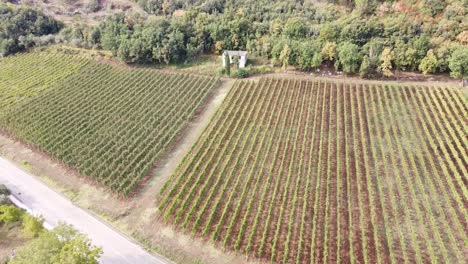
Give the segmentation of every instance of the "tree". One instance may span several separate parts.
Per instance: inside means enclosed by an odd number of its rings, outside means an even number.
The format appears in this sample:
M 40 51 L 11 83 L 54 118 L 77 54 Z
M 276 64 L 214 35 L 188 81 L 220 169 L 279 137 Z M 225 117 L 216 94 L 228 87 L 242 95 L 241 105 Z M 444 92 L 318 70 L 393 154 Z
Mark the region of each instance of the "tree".
M 367 55 L 363 57 L 363 60 L 360 67 L 359 72 L 360 76 L 363 78 L 368 78 L 371 72 L 371 65 L 370 61 L 369 56 L 367 56 Z
M 1 205 L 0 208 L 0 222 L 2 222 L 7 226 L 12 223 L 19 221 L 23 217 L 24 213 L 24 210 L 16 207 L 12 205 Z
M 99 264 L 98 259 L 102 253 L 102 251 L 100 248 L 92 246 L 90 241 L 87 237 L 82 234 L 78 234 L 78 235 L 63 245 L 59 253 L 52 258 L 52 263 L 55 264 L 67 263 L 72 264 L 80 264 L 84 263 L 89 264 Z
M 226 75 L 229 76 L 230 76 L 230 70 L 231 68 L 230 63 L 230 59 L 228 54 L 227 51 L 224 55 L 225 71 Z
M 437 67 L 438 63 L 437 57 L 434 54 L 433 50 L 432 49 L 428 51 L 426 57 L 424 57 L 419 66 L 419 70 L 425 75 L 427 75 L 429 73 L 434 73 Z
M 337 44 L 334 42 L 327 42 L 322 49 L 322 56 L 324 60 L 333 61 L 337 58 Z
M 65 224 L 61 224 L 51 231 L 41 232 L 38 237 L 25 246 L 18 250 L 16 257 L 9 262 L 12 264 L 28 264 L 32 263 L 51 264 L 60 264 L 64 263 L 71 264 L 97 264 L 99 258 L 102 253 L 102 249 L 91 244 L 89 239 L 84 235 L 79 233 L 70 226 Z
M 291 18 L 285 23 L 283 34 L 290 39 L 298 39 L 306 37 L 307 33 L 306 22 L 299 18 Z
M 324 41 L 335 41 L 337 38 L 339 34 L 339 29 L 333 24 L 329 23 L 321 26 L 320 31 L 319 38 Z
M 382 73 L 385 77 L 389 77 L 393 76 L 392 68 L 392 62 L 394 58 L 394 56 L 393 51 L 389 48 L 385 48 L 382 53 L 381 57 L 380 58 L 381 64 L 380 69 Z
M 322 56 L 319 44 L 315 42 L 311 41 L 306 41 L 308 42 L 301 43 L 299 46 L 299 53 L 297 57 L 297 61 L 296 62 L 301 70 L 309 70 L 312 68 L 318 67 L 321 65 L 322 61 Z
M 39 235 L 39 237 L 33 240 L 25 246 L 19 249 L 15 257 L 8 264 L 29 264 L 34 263 L 49 264 L 53 264 L 52 259 L 55 255 L 59 253 L 62 246 L 62 243 L 53 232 L 44 232 Z
M 453 51 L 449 60 L 450 75 L 454 78 L 458 78 L 465 77 L 468 73 L 468 49 L 465 45 L 465 47 L 460 47 L 456 49 Z
M 355 73 L 358 71 L 360 63 L 361 63 L 360 51 L 358 46 L 350 42 L 346 42 L 342 44 L 341 44 L 338 50 L 338 57 L 344 73 L 346 74 Z
M 24 215 L 22 220 L 23 224 L 23 231 L 26 236 L 31 238 L 36 237 L 44 230 L 43 223 L 44 223 L 44 219 L 43 217 L 39 217 L 37 218 L 31 215 L 27 214 L 25 215 Z
M 287 44 L 285 45 L 284 45 L 283 49 L 280 54 L 279 59 L 282 65 L 283 69 L 285 69 L 289 66 L 289 62 L 291 53 L 291 50 L 288 44 Z
M 364 14 L 368 14 L 368 13 L 372 12 L 374 1 L 372 0 L 355 0 L 355 5 L 357 10 L 358 10 Z
M 46 15 L 39 11 L 28 8 L 12 8 L 0 4 L 0 57 L 5 56 L 19 52 L 33 46 L 34 44 L 33 37 L 54 34 L 58 32 L 63 26 L 61 23 Z
M 416 52 L 416 62 L 415 66 L 418 66 L 421 61 L 427 54 L 430 48 L 430 39 L 425 35 L 423 35 L 419 37 L 414 39 L 412 42 L 412 46 L 413 48 Z
M 395 56 L 394 61 L 397 68 L 397 69 L 404 70 L 415 70 L 418 65 L 418 52 L 409 44 L 405 44 L 403 41 L 399 40 L 396 43 L 394 52 Z

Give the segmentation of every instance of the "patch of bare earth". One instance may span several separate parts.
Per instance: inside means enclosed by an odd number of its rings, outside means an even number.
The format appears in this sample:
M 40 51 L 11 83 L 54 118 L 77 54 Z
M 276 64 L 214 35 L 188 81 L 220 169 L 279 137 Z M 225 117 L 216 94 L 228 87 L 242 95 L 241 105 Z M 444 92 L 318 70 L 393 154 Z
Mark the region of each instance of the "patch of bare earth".
M 46 155 L 4 135 L 0 134 L 0 154 L 10 160 L 29 171 L 54 189 L 69 197 L 75 204 L 94 213 L 124 233 L 134 238 L 152 251 L 162 255 L 178 263 L 246 263 L 247 261 L 244 257 L 216 249 L 211 243 L 184 235 L 169 225 L 162 223 L 157 216 L 157 197 L 162 186 L 175 170 L 179 163 L 188 152 L 208 124 L 215 111 L 228 93 L 234 82 L 230 79 L 223 79 L 220 87 L 215 89 L 179 138 L 168 155 L 158 162 L 151 176 L 131 199 L 121 199 L 111 193 L 105 188 L 95 185 L 93 181 L 77 174 Z

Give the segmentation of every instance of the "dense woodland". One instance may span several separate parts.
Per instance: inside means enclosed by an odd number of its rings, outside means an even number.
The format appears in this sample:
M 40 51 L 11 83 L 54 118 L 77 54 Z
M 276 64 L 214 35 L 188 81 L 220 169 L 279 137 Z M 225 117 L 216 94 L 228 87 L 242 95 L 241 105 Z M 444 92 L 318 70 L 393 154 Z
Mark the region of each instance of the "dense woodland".
M 6 56 L 26 49 L 35 45 L 35 39 L 37 36 L 53 34 L 57 33 L 63 26 L 61 23 L 37 10 L 18 8 L 10 8 L 0 4 L 0 56 Z
M 135 0 L 149 14 L 128 16 L 123 13 L 114 13 L 96 27 L 85 25 L 65 28 L 61 31 L 59 39 L 79 46 L 109 50 L 123 61 L 131 63 L 184 63 L 203 53 L 219 53 L 225 49 L 247 50 L 257 56 L 270 59 L 272 63 L 283 67 L 294 66 L 300 70 L 309 71 L 325 65 L 348 74 L 359 74 L 363 77 L 392 76 L 395 70 L 435 73 L 450 72 L 456 79 L 467 74 L 468 56 L 468 0 L 404 0 L 400 1 L 356 0 L 317 1 L 293 0 Z

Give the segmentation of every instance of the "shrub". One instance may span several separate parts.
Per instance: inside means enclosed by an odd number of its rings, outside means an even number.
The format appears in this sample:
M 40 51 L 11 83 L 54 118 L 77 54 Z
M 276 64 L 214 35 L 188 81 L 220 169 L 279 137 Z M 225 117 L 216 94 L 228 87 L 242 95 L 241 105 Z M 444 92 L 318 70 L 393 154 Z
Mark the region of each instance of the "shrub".
M 464 47 L 459 47 L 453 51 L 451 56 L 449 60 L 450 75 L 454 78 L 460 78 L 466 76 L 468 73 L 468 48 Z
M 243 69 L 238 69 L 236 73 L 236 77 L 239 78 L 247 78 L 250 74 L 250 70 L 245 68 L 241 68 Z
M 0 206 L 0 222 L 2 222 L 6 225 L 16 222 L 22 219 L 22 218 L 24 214 L 24 210 L 21 209 L 11 205 L 4 205 Z
M 8 196 L 3 194 L 0 194 L 0 206 L 3 205 L 10 205 L 11 203 L 11 202 Z
M 421 62 L 419 66 L 419 70 L 425 75 L 429 73 L 434 73 L 436 69 L 437 65 L 437 59 L 432 49 L 428 51 L 427 55 Z
M 367 56 L 364 56 L 363 60 L 360 67 L 359 73 L 362 78 L 368 78 L 370 74 L 371 70 L 371 68 L 369 56 L 365 55 Z
M 394 59 L 394 55 L 393 51 L 389 48 L 385 48 L 382 53 L 381 56 L 380 60 L 381 60 L 380 70 L 385 77 L 389 77 L 393 76 L 392 68 L 393 70 L 392 62 Z
M 338 53 L 339 61 L 340 61 L 343 71 L 345 74 L 356 73 L 359 69 L 360 64 L 361 62 L 360 51 L 358 46 L 354 44 L 349 42 L 346 42 L 339 46 Z
M 44 217 L 39 217 L 37 218 L 31 215 L 27 214 L 22 218 L 23 230 L 24 234 L 28 237 L 34 238 L 38 236 L 44 229 L 43 225 L 44 221 Z
M 7 185 L 1 184 L 0 185 L 0 195 L 9 195 L 11 194 L 10 190 L 5 186 Z

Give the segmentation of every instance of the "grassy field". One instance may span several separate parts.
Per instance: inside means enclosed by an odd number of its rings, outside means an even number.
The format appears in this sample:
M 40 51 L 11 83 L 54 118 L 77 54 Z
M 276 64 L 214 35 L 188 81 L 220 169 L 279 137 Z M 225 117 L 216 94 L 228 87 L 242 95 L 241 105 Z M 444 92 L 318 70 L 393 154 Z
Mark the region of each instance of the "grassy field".
M 466 250 L 468 193 L 466 187 L 468 176 L 468 104 L 459 90 L 442 87 L 421 87 L 401 85 L 382 85 L 279 79 L 263 79 L 258 82 L 241 81 L 236 83 L 209 126 L 162 190 L 159 208 L 163 219 L 190 233 L 211 239 L 227 248 L 270 261 L 288 263 L 464 263 Z
M 216 78 L 182 74 L 173 74 L 144 69 L 134 69 L 122 66 L 114 66 L 77 56 L 45 53 L 38 52 L 29 54 L 15 56 L 0 60 L 1 91 L 0 127 L 9 134 L 47 153 L 80 173 L 108 187 L 116 193 L 129 195 L 154 166 L 156 161 L 164 155 L 210 92 L 219 83 Z

